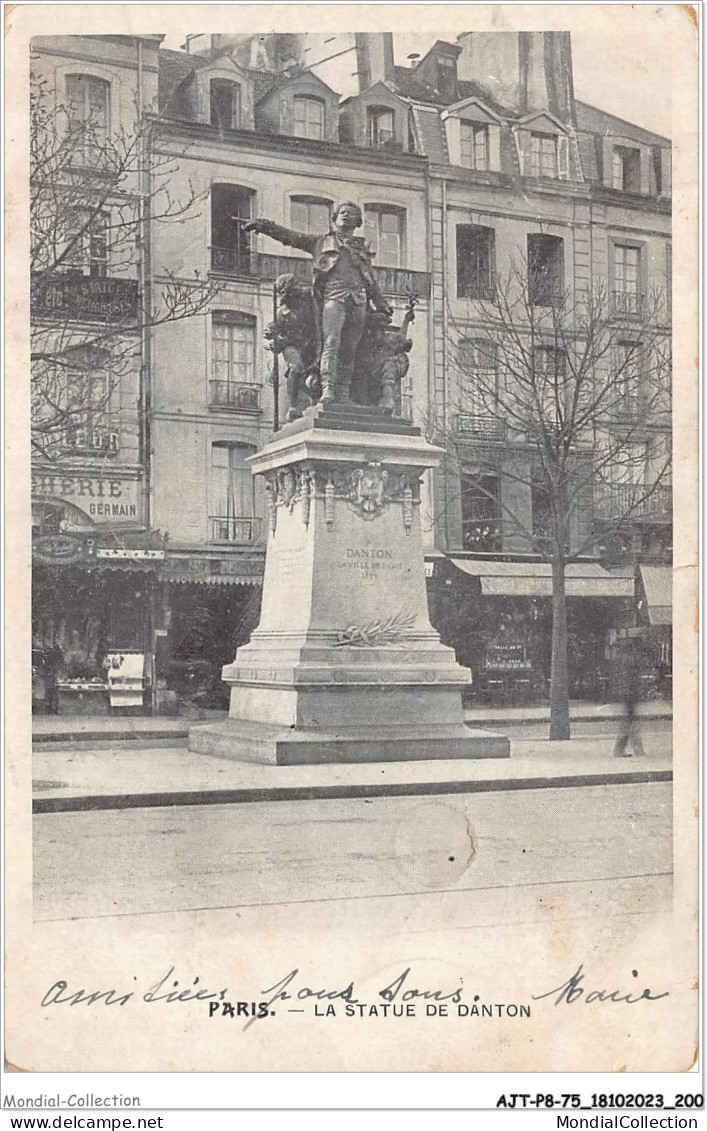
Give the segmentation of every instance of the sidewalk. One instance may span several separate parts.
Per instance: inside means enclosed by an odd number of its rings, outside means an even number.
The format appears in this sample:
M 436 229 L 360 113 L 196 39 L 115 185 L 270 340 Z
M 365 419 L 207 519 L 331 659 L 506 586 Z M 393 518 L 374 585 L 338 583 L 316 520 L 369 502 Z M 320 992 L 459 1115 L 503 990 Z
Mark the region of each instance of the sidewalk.
M 176 746 L 186 742 L 190 727 L 201 722 L 218 722 L 226 717 L 226 711 L 200 711 L 198 717 L 163 717 L 67 716 L 34 716 L 32 722 L 33 744 L 101 743 L 118 741 L 134 744 L 154 744 L 167 740 Z M 498 728 L 509 725 L 514 726 L 549 722 L 550 711 L 548 706 L 496 707 L 483 707 L 465 708 L 464 717 L 468 725 Z M 570 709 L 571 720 L 575 722 L 610 721 L 621 717 L 624 708 L 619 704 L 572 702 Z M 669 701 L 657 700 L 640 703 L 638 709 L 640 716 L 647 719 L 672 719 L 672 705 Z
M 672 758 L 666 751 L 666 735 L 646 735 L 647 755 L 641 758 L 613 759 L 611 737 L 601 736 L 551 743 L 546 740 L 512 740 L 511 758 L 444 761 L 397 762 L 283 767 L 236 762 L 229 759 L 190 752 L 186 748 L 52 749 L 42 745 L 35 750 L 33 765 L 33 809 L 34 813 L 192 805 L 214 805 L 296 800 L 454 794 L 670 781 L 672 777 Z

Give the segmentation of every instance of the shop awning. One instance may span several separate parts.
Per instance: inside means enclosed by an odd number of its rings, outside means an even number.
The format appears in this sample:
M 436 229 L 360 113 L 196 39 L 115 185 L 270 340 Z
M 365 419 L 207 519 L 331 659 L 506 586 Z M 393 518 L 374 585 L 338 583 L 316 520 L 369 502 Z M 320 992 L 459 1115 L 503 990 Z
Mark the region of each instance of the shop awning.
M 552 593 L 552 581 L 551 566 L 545 563 L 514 563 L 486 561 L 475 559 L 451 558 L 452 563 L 464 573 L 480 579 L 482 594 L 490 596 L 550 597 Z M 572 563 L 566 567 L 566 592 L 568 597 L 605 597 L 632 598 L 634 594 L 634 582 L 632 573 L 611 574 L 597 563 Z
M 639 570 L 647 607 L 649 623 L 653 625 L 672 625 L 672 570 L 671 566 L 649 565 L 640 565 Z
M 250 558 L 233 556 L 229 558 L 177 557 L 169 559 L 165 564 L 162 574 L 162 579 L 173 584 L 194 584 L 210 586 L 254 585 L 261 586 L 263 579 L 264 557 Z

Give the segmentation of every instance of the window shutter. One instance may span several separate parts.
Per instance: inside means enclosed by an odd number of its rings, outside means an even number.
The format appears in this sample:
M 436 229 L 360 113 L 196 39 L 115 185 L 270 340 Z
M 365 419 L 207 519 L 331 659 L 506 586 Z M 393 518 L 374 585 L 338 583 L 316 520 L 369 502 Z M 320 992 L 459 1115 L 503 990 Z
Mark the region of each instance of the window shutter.
M 569 179 L 569 138 L 559 135 L 557 144 L 558 146 L 558 177 L 561 179 Z

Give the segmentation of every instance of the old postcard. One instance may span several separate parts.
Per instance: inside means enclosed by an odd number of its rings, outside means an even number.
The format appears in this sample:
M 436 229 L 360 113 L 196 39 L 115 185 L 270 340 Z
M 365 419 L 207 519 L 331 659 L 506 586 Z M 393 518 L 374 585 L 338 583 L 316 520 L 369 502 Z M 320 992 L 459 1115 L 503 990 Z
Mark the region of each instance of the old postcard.
M 688 5 L 17 5 L 5 8 L 6 116 L 6 1050 L 20 1097 L 38 1089 L 26 1073 L 235 1072 L 688 1072 L 698 1059 L 697 13 Z M 586 1093 L 571 1106 L 612 1106 Z

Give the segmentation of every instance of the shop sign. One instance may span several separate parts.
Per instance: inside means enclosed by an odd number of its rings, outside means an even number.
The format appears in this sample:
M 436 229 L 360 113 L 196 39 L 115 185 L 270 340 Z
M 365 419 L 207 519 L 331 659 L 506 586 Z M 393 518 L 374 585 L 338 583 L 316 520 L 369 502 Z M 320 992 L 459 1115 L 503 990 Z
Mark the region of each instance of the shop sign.
M 52 318 L 67 318 L 91 321 L 130 323 L 136 319 L 138 306 L 138 285 L 136 280 L 116 278 L 76 276 L 66 274 L 48 278 L 40 277 L 32 280 L 31 293 L 32 312 L 37 316 Z
M 95 555 L 97 559 L 143 560 L 164 560 L 165 554 L 163 550 L 154 549 L 132 548 L 108 548 L 104 549 L 97 549 Z
M 137 520 L 139 516 L 138 495 L 138 482 L 133 480 L 105 477 L 64 474 L 51 474 L 35 472 L 32 477 L 32 496 L 68 500 L 88 514 L 94 523 L 106 523 L 117 520 Z
M 51 564 L 70 564 L 82 560 L 84 553 L 84 541 L 62 534 L 49 535 L 34 539 L 32 548 L 34 557 Z

